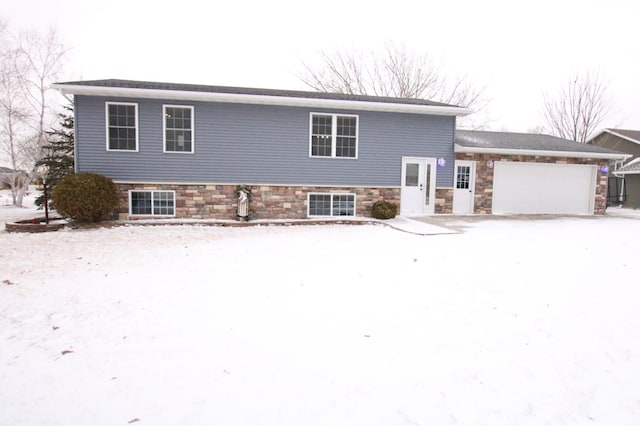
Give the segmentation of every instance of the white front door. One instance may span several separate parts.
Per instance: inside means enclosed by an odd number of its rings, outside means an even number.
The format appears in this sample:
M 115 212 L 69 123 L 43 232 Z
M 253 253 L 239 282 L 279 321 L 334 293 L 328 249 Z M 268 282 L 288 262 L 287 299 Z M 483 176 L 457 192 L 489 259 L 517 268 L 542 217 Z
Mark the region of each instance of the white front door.
M 474 213 L 475 172 L 475 162 L 471 161 L 455 161 L 455 167 L 453 203 L 453 214 L 470 214 Z
M 436 176 L 436 158 L 403 157 L 402 161 L 401 210 L 401 214 L 405 215 L 434 214 L 435 198 Z

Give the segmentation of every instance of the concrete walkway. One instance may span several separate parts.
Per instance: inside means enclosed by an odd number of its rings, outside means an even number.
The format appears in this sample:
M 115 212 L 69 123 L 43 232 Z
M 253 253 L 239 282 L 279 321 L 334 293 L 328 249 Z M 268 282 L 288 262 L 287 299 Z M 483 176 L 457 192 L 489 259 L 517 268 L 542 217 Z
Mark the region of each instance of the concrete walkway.
M 433 235 L 454 234 L 459 233 L 459 231 L 430 223 L 427 222 L 428 218 L 413 218 L 399 216 L 385 221 L 379 221 L 393 228 L 401 231 L 419 235 Z
M 430 235 L 453 234 L 459 233 L 459 231 L 436 225 L 412 218 L 402 217 L 399 216 L 395 218 L 387 220 L 380 220 L 371 218 L 359 217 L 353 217 L 306 219 L 277 219 L 271 220 L 267 219 L 253 220 L 246 222 L 241 222 L 233 220 L 198 219 L 157 219 L 120 221 L 112 222 L 112 226 L 135 225 L 200 225 L 234 227 L 267 226 L 282 226 L 327 225 L 337 224 L 352 225 L 361 225 L 370 224 L 387 226 L 396 230 L 418 235 Z

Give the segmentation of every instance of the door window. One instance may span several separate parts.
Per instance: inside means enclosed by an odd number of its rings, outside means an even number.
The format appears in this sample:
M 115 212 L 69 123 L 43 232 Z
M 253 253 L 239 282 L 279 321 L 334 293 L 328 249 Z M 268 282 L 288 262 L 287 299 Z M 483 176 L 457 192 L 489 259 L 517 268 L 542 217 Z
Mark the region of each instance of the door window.
M 471 166 L 457 166 L 457 170 L 456 189 L 469 189 L 470 181 L 470 172 Z
M 426 170 L 425 183 L 425 205 L 430 205 L 431 181 L 430 182 L 431 176 L 431 164 L 427 163 L 426 162 L 425 172 Z
M 406 163 L 406 169 L 405 186 L 418 186 L 419 178 L 419 164 L 413 163 Z

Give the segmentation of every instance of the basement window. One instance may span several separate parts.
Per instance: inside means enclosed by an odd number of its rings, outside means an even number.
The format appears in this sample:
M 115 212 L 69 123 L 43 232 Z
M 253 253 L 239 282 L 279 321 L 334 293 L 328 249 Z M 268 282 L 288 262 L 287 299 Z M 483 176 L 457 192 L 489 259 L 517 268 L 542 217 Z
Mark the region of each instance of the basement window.
M 129 191 L 129 214 L 132 216 L 175 216 L 175 191 Z
M 336 194 L 324 193 L 308 193 L 308 217 L 319 216 L 355 216 L 355 194 L 350 194 L 340 193 Z

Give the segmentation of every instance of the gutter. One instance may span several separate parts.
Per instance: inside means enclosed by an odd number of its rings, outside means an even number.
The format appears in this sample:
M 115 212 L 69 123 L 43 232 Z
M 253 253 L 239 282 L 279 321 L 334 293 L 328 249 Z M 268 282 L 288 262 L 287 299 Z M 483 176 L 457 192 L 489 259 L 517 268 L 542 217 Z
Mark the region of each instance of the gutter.
M 632 171 L 619 171 L 613 172 L 614 176 L 619 177 L 624 177 L 625 175 L 632 174 L 640 174 L 640 170 L 636 170 Z
M 336 109 L 350 109 L 364 111 L 395 112 L 417 114 L 448 116 L 465 116 L 470 114 L 474 111 L 468 108 L 441 106 L 408 104 L 377 102 L 310 98 L 281 96 L 224 93 L 154 89 L 126 88 L 61 84 L 56 83 L 50 86 L 65 95 L 99 96 L 189 101 L 220 102 L 260 105 L 270 105 L 321 108 Z
M 526 149 L 500 148 L 467 147 L 456 143 L 454 146 L 454 153 L 461 153 L 495 154 L 510 155 L 539 156 L 560 157 L 583 158 L 618 160 L 625 160 L 633 155 L 625 154 L 587 152 L 565 151 L 536 150 Z

